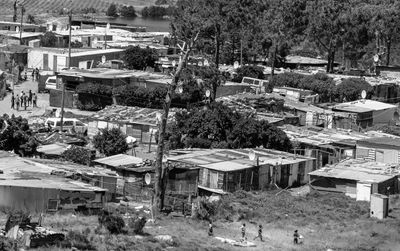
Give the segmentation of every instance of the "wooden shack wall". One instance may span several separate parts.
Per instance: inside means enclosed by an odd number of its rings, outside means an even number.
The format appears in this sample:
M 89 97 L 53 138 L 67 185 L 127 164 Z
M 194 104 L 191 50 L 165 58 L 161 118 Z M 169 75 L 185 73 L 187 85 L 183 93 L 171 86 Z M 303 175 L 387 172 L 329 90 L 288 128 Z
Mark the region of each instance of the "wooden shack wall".
M 199 169 L 190 170 L 186 169 L 174 169 L 169 172 L 169 175 L 167 183 L 167 190 L 169 193 L 178 194 L 192 194 L 196 195 L 197 193 L 197 188 L 199 176 Z

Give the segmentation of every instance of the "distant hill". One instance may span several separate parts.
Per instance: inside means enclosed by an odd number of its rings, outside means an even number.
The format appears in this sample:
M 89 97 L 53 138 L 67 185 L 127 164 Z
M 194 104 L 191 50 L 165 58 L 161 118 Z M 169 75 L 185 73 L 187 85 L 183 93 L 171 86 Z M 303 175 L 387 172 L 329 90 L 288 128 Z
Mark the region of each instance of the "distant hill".
M 85 8 L 94 8 L 98 11 L 105 12 L 111 3 L 113 2 L 119 5 L 130 5 L 134 6 L 138 10 L 146 6 L 154 5 L 157 0 L 26 0 L 19 2 L 23 2 L 27 14 L 31 14 L 35 15 L 49 13 L 58 13 L 61 9 L 66 8 L 71 8 L 77 11 L 81 10 Z M 0 15 L 13 15 L 13 6 L 14 0 L 1 0 L 0 11 Z

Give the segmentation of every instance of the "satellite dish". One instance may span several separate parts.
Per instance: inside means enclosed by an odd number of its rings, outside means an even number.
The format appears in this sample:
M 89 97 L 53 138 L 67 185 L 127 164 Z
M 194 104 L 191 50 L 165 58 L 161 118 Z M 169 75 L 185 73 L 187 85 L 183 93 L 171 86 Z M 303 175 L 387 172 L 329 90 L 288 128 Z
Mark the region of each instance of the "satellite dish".
M 211 91 L 207 89 L 205 94 L 207 98 L 210 97 L 211 92 L 209 92 Z
M 249 159 L 252 161 L 254 161 L 256 158 L 256 153 L 252 150 L 251 149 L 248 155 Z
M 204 61 L 204 66 L 209 66 L 209 62 L 206 58 Z
M 373 59 L 376 64 L 379 60 L 379 55 L 375 54 L 377 55 L 374 55 Z
M 361 93 L 362 100 L 363 99 L 365 99 L 367 94 L 365 90 L 364 89 Z
M 199 61 L 198 64 L 198 66 L 203 66 L 203 62 L 201 61 Z
M 235 61 L 233 66 L 235 70 L 236 69 L 239 68 L 239 62 L 237 61 Z
M 101 58 L 101 62 L 104 64 L 106 61 L 106 57 L 104 54 Z
M 174 59 L 172 62 L 172 66 L 175 67 L 177 63 Z
M 168 159 L 166 155 L 163 155 L 162 161 L 163 163 L 167 163 L 168 161 Z
M 145 181 L 146 185 L 150 185 L 151 181 L 151 177 L 150 173 L 146 173 L 145 176 Z
M 180 86 L 178 88 L 178 93 L 182 94 L 183 92 L 183 88 L 184 87 Z

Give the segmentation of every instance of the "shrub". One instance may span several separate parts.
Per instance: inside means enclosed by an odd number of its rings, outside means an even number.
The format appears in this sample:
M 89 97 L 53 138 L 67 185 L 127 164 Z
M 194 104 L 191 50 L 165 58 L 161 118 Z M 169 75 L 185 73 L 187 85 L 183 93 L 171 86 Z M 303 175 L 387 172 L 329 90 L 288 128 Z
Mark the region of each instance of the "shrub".
M 92 157 L 91 151 L 88 149 L 81 147 L 76 146 L 72 146 L 69 149 L 65 150 L 62 154 L 62 158 L 68 161 L 84 165 L 89 165 L 91 161 Z
M 236 70 L 237 75 L 236 76 L 233 80 L 234 82 L 238 82 L 240 83 L 242 81 L 243 77 L 248 77 L 260 79 L 264 79 L 264 77 L 263 68 L 258 66 L 242 66 Z
M 121 216 L 113 215 L 107 215 L 109 216 L 105 216 L 103 220 L 103 223 L 107 230 L 112 234 L 119 234 L 123 232 L 123 228 L 125 227 L 125 223 L 122 217 Z
M 9 250 L 13 250 L 13 241 L 10 239 L 3 236 L 0 236 L 0 250 L 9 251 Z
M 97 250 L 87 238 L 87 235 L 84 234 L 80 232 L 74 231 L 69 231 L 67 235 L 65 240 L 61 243 L 61 246 L 65 248 L 75 248 L 79 250 Z
M 133 230 L 134 233 L 137 234 L 141 234 L 143 233 L 143 229 L 147 221 L 145 217 L 140 217 L 136 216 L 131 218 L 130 218 L 128 223 L 128 227 Z
M 96 149 L 101 153 L 107 156 L 110 156 L 122 153 L 125 153 L 128 149 L 128 145 L 126 142 L 126 134 L 122 133 L 120 129 L 116 128 L 111 128 L 113 129 L 101 129 L 99 133 L 93 137 L 93 144 Z
M 207 198 L 203 197 L 201 197 L 198 202 L 198 206 L 193 217 L 201 220 L 205 220 L 210 221 L 214 215 L 216 215 L 218 208 L 219 202 L 210 202 Z

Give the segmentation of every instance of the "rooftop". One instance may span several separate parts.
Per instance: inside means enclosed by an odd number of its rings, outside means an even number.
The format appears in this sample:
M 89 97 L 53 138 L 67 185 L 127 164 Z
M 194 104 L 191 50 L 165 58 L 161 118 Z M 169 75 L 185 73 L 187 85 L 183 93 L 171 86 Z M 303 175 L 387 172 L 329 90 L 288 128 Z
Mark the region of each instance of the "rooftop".
M 126 123 L 145 124 L 155 126 L 158 124 L 157 115 L 158 113 L 162 114 L 162 110 L 148 108 L 134 107 L 123 106 L 117 105 L 107 106 L 103 110 L 99 111 L 91 117 L 91 119 L 105 121 L 114 121 L 122 123 Z M 172 108 L 169 113 L 169 119 L 173 118 L 178 109 Z
M 117 167 L 126 166 L 128 165 L 135 166 L 139 165 L 143 163 L 143 159 L 129 155 L 123 154 L 118 154 L 116 155 L 115 155 L 107 157 L 94 160 L 94 162 L 101 164 L 102 164 L 113 167 Z
M 366 145 L 379 148 L 379 147 L 388 148 L 396 148 L 396 149 L 400 148 L 400 138 L 398 137 L 392 136 L 394 137 L 378 137 L 363 139 L 357 141 L 357 144 Z
M 314 58 L 308 57 L 299 56 L 293 55 L 288 55 L 290 56 L 286 56 L 286 60 L 285 63 L 292 64 L 302 64 L 313 65 L 311 64 L 319 65 L 323 65 L 328 63 L 328 61 L 326 60 Z
M 172 156 L 168 157 L 168 161 L 181 162 L 223 172 L 231 172 L 255 167 L 256 165 L 255 161 L 252 161 L 248 158 L 250 151 L 254 151 L 259 160 L 259 165 L 285 165 L 298 163 L 309 160 L 313 160 L 314 158 L 296 155 L 290 153 L 268 149 L 255 148 L 255 149 L 201 149 L 187 150 L 187 149 L 171 151 Z
M 392 178 L 396 176 L 400 175 L 400 170 L 398 166 L 384 163 L 368 161 L 368 160 L 353 159 L 349 159 L 338 163 L 334 165 L 327 166 L 312 172 L 308 175 L 323 177 L 352 180 L 361 181 L 359 182 L 378 183 L 383 182 Z
M 330 144 L 335 144 L 350 145 L 355 146 L 358 140 L 364 140 L 377 137 L 388 136 L 388 134 L 383 133 L 375 131 L 361 132 L 354 131 L 342 129 L 314 128 L 316 127 L 300 127 L 289 125 L 284 126 L 280 127 L 288 136 L 291 140 L 303 143 L 310 145 L 319 146 Z M 392 137 L 399 138 L 394 136 Z
M 21 38 L 26 38 L 37 37 L 42 35 L 45 33 L 39 32 L 22 32 L 22 34 L 20 34 L 21 33 L 16 31 L 0 30 L 0 35 L 6 36 L 18 39 L 20 39 L 20 35 L 23 37 Z
M 171 78 L 165 75 L 161 74 L 142 71 L 136 70 L 123 70 L 119 69 L 101 68 L 94 68 L 90 69 L 71 69 L 62 71 L 57 75 L 62 76 L 70 76 L 77 77 L 79 76 L 89 78 L 103 79 L 107 79 L 112 80 L 110 79 L 131 78 L 137 78 L 142 79 L 148 81 L 155 80 L 159 81 L 164 79 L 166 83 L 171 82 Z
M 43 145 L 37 147 L 37 152 L 42 153 L 48 155 L 60 155 L 67 149 L 68 145 L 63 143 L 53 143 L 55 144 Z
M 337 105 L 333 107 L 333 109 L 338 110 L 349 112 L 359 113 L 375 111 L 397 108 L 397 106 L 377 101 L 373 100 L 366 99 L 364 100 L 359 100 L 351 102 L 343 103 Z

